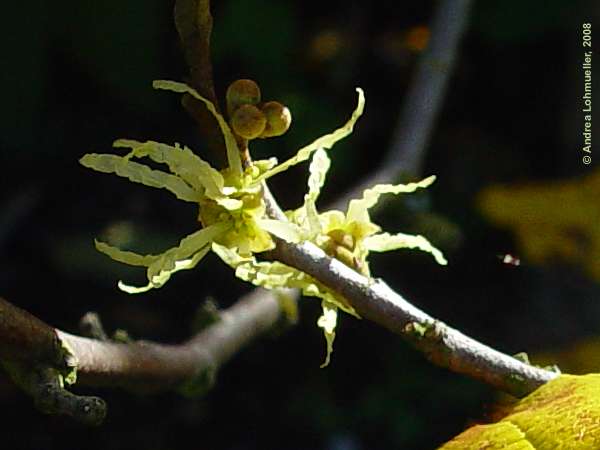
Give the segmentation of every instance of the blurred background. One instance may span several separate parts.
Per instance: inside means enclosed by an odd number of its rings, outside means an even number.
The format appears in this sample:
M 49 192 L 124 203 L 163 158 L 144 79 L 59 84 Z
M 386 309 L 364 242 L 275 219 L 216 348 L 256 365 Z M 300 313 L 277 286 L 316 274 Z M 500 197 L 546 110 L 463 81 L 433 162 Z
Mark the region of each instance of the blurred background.
M 426 152 L 423 175 L 437 174 L 437 182 L 424 192 L 392 202 L 375 219 L 388 230 L 425 234 L 448 255 L 448 267 L 437 266 L 429 255 L 405 250 L 372 257 L 372 270 L 419 307 L 465 333 L 509 354 L 527 350 L 535 361 L 556 363 L 566 372 L 600 371 L 600 178 L 594 152 L 591 165 L 582 164 L 583 23 L 600 24 L 600 7 L 592 1 L 491 0 L 475 3 L 442 109 Z M 119 264 L 93 250 L 94 236 L 143 252 L 161 252 L 195 229 L 197 210 L 166 193 L 84 169 L 77 161 L 86 152 L 110 152 L 113 139 L 123 137 L 185 143 L 207 159 L 213 158 L 175 95 L 151 90 L 153 78 L 182 79 L 187 71 L 172 20 L 172 2 L 157 0 L 34 0 L 3 5 L 0 84 L 0 295 L 53 325 L 76 333 L 79 318 L 89 309 L 99 312 L 108 331 L 124 329 L 133 337 L 176 343 L 191 335 L 194 311 L 210 296 L 225 308 L 249 289 L 212 255 L 195 270 L 178 273 L 164 288 L 135 298 L 116 290 L 116 280 L 144 281 L 144 271 Z M 8 448 L 164 449 L 185 448 L 230 449 L 432 449 L 474 422 L 486 421 L 498 397 L 491 388 L 433 366 L 396 336 L 368 322 L 342 316 L 331 366 L 320 370 L 325 344 L 315 323 L 320 311 L 318 300 L 302 299 L 298 326 L 266 337 L 241 352 L 219 372 L 216 386 L 206 397 L 189 399 L 172 392 L 142 397 L 112 389 L 74 390 L 101 395 L 109 404 L 106 424 L 92 430 L 62 417 L 49 417 L 35 411 L 30 399 L 0 373 L 0 403 L 4 408 L 3 429 L 15 431 Z M 344 123 L 355 104 L 355 85 L 366 90 L 366 110 L 354 133 L 331 151 L 333 165 L 322 199 L 325 205 L 371 171 L 386 154 L 415 65 L 427 42 L 435 2 L 225 0 L 214 4 L 213 61 L 218 94 L 237 78 L 253 78 L 262 86 L 263 98 L 284 101 L 293 112 L 293 126 L 285 137 L 256 143 L 253 155 L 287 158 L 300 146 Z M 300 205 L 305 190 L 307 167 L 303 165 L 272 181 L 272 189 L 286 209 Z M 505 253 L 519 259 L 520 265 L 503 263 Z

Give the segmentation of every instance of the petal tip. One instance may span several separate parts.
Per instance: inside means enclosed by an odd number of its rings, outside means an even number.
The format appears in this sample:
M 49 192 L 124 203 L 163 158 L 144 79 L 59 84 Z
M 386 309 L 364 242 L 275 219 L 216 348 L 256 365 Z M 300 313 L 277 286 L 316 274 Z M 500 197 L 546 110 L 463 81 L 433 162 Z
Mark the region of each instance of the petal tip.
M 152 284 L 145 285 L 147 286 L 139 287 L 131 286 L 124 283 L 123 281 L 119 280 L 119 281 L 117 285 L 120 290 L 126 293 L 131 294 L 137 294 L 146 292 L 153 288 Z

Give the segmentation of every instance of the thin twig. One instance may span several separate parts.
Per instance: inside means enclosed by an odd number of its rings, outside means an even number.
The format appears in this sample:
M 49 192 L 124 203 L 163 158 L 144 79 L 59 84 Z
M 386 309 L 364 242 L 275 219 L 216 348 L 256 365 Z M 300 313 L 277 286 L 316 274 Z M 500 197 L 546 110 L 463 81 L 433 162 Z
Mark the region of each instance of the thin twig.
M 58 335 L 68 343 L 77 358 L 79 379 L 85 384 L 119 386 L 132 390 L 145 392 L 169 389 L 191 381 L 206 371 L 213 371 L 219 368 L 235 354 L 252 341 L 270 331 L 281 315 L 279 302 L 274 293 L 260 289 L 256 289 L 226 310 L 220 311 L 220 320 L 199 333 L 184 343 L 177 345 L 169 345 L 143 341 L 128 343 L 107 342 L 85 338 L 58 331 Z
M 261 289 L 256 289 L 228 309 L 219 312 L 219 321 L 209 326 L 184 343 L 177 345 L 168 345 L 145 341 L 122 343 L 81 337 L 54 328 L 4 300 L 0 298 L 0 357 L 30 364 L 44 364 L 52 368 L 61 365 L 58 340 L 64 341 L 72 352 L 77 368 L 78 383 L 89 385 L 102 385 L 119 386 L 142 392 L 170 389 L 190 381 L 205 371 L 217 369 L 248 343 L 265 334 L 281 317 L 281 308 L 275 293 Z
M 213 81 L 212 66 L 210 54 L 210 45 L 213 21 L 210 9 L 210 0 L 176 0 L 174 8 L 174 19 L 189 70 L 188 84 L 213 103 L 218 111 L 219 107 Z M 225 146 L 224 141 L 214 117 L 208 112 L 203 104 L 186 93 L 182 99 L 182 104 L 198 125 L 200 133 L 203 137 L 208 148 L 219 163 L 225 163 Z
M 29 313 L 13 305 L 0 297 L 0 359 L 16 361 L 25 364 L 37 364 L 46 365 L 57 368 L 65 369 L 66 365 L 62 359 L 59 340 L 54 330 L 45 323 Z
M 220 312 L 219 320 L 180 345 L 168 345 L 145 341 L 125 343 L 92 339 L 75 335 L 53 328 L 25 311 L 0 298 L 0 356 L 4 367 L 18 385 L 33 397 L 37 407 L 44 412 L 52 414 L 65 414 L 89 425 L 100 425 L 106 414 L 106 403 L 97 397 L 75 395 L 65 389 L 57 373 L 64 373 L 66 365 L 75 365 L 77 369 L 77 383 L 94 386 L 103 385 L 115 387 L 119 386 L 135 392 L 151 392 L 168 389 L 179 388 L 184 392 L 205 392 L 209 387 L 217 370 L 236 353 L 269 330 L 281 319 L 283 312 L 275 293 L 257 288 L 229 309 Z M 65 356 L 64 347 L 69 349 L 69 354 Z M 291 291 L 286 294 L 292 296 L 295 292 Z
M 38 409 L 51 414 L 66 414 L 88 425 L 99 425 L 106 415 L 106 403 L 97 397 L 75 395 L 64 389 L 64 376 L 71 372 L 72 368 L 76 363 L 74 356 L 68 353 L 56 330 L 27 312 L 0 298 L 0 363 L 18 386 L 32 396 Z

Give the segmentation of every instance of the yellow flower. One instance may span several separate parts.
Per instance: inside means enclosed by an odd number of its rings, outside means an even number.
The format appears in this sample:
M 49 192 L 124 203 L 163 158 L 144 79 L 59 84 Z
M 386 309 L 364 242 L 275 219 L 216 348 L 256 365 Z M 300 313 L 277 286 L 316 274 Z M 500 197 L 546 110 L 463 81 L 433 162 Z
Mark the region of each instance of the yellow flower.
M 308 190 L 301 208 L 286 213 L 289 219 L 299 227 L 302 240 L 310 240 L 322 248 L 325 252 L 365 275 L 370 276 L 367 259 L 370 251 L 382 252 L 402 248 L 415 248 L 431 253 L 439 264 L 448 264 L 441 252 L 435 248 L 422 236 L 382 233 L 379 226 L 370 221 L 369 209 L 375 205 L 382 194 L 388 193 L 395 194 L 412 192 L 419 188 L 425 188 L 435 181 L 434 175 L 416 183 L 392 185 L 388 184 L 377 185 L 364 191 L 362 198 L 350 201 L 346 213 L 334 210 L 318 214 L 316 207 L 316 201 L 324 184 L 326 174 L 330 166 L 330 161 L 324 149 L 319 149 L 314 153 L 309 169 Z M 323 330 L 327 345 L 326 357 L 322 367 L 329 363 L 335 337 L 338 308 L 358 317 L 355 311 L 345 300 L 308 275 L 278 262 L 258 262 L 253 256 L 244 258 L 235 251 L 213 244 L 213 249 L 227 263 L 236 270 L 236 276 L 251 283 L 270 289 L 285 287 L 302 289 L 303 295 L 320 297 L 322 301 L 322 314 L 319 318 L 317 324 Z
M 288 213 L 288 217 L 308 233 L 306 237 L 323 249 L 326 253 L 366 276 L 370 276 L 367 258 L 370 251 L 382 252 L 403 248 L 417 249 L 431 253 L 439 264 L 445 265 L 447 262 L 440 251 L 431 245 L 427 239 L 418 235 L 380 233 L 381 228 L 370 220 L 369 209 L 375 205 L 382 194 L 396 194 L 412 192 L 419 188 L 424 188 L 435 182 L 435 175 L 416 183 L 400 184 L 395 185 L 387 184 L 376 185 L 364 191 L 362 198 L 350 201 L 346 212 L 331 210 L 318 215 L 316 204 L 321 189 L 325 181 L 326 174 L 330 166 L 330 161 L 325 151 L 319 149 L 314 155 L 309 169 L 308 192 L 305 196 L 303 206 L 295 211 Z M 352 313 L 352 309 L 343 298 L 333 295 L 323 297 L 318 289 L 316 295 L 322 297 L 322 314 L 317 323 L 324 333 L 328 347 L 325 366 L 329 361 L 335 334 L 338 307 Z
M 202 101 L 217 120 L 224 136 L 229 166 L 222 171 L 216 170 L 186 147 L 168 145 L 152 141 L 143 142 L 121 139 L 115 142 L 114 147 L 132 149 L 126 156 L 107 154 L 87 154 L 79 161 L 85 166 L 104 173 L 112 173 L 138 183 L 169 190 L 179 199 L 199 204 L 199 220 L 204 227 L 182 239 L 178 246 L 157 255 L 141 255 L 96 241 L 96 248 L 116 260 L 131 265 L 147 267 L 148 285 L 140 287 L 129 286 L 120 281 L 119 288 L 128 293 L 139 293 L 163 286 L 174 272 L 193 268 L 210 250 L 213 243 L 235 251 L 238 255 L 247 256 L 272 249 L 274 245 L 271 235 L 293 242 L 298 242 L 302 234 L 298 226 L 287 221 L 274 220 L 266 217 L 261 182 L 307 159 L 318 148 L 329 148 L 338 140 L 349 134 L 362 111 L 363 97 L 359 89 L 359 106 L 348 123 L 331 134 L 322 137 L 302 149 L 293 157 L 278 166 L 275 158 L 256 162 L 250 167 L 243 169 L 234 135 L 225 120 L 216 110 L 213 104 L 187 85 L 170 81 L 159 80 L 152 83 L 155 88 L 189 94 Z M 151 168 L 132 159 L 146 157 L 169 168 L 170 173 Z
M 129 293 L 138 293 L 163 286 L 174 272 L 192 268 L 211 250 L 234 269 L 238 278 L 269 289 L 300 288 L 304 295 L 321 297 L 323 313 L 317 322 L 324 332 L 327 343 L 326 359 L 322 367 L 328 364 L 332 352 L 338 309 L 358 317 L 352 307 L 342 298 L 305 273 L 278 262 L 259 262 L 254 255 L 274 248 L 273 235 L 290 242 L 311 241 L 328 253 L 366 276 L 370 276 L 367 259 L 370 251 L 386 251 L 401 248 L 417 248 L 431 253 L 440 264 L 447 264 L 442 254 L 422 236 L 382 233 L 379 226 L 371 222 L 368 210 L 375 205 L 383 193 L 406 193 L 431 185 L 435 177 L 404 185 L 380 184 L 364 191 L 362 198 L 350 201 L 347 212 L 329 211 L 319 214 L 315 206 L 331 162 L 324 151 L 351 133 L 364 108 L 364 94 L 358 87 L 358 104 L 350 119 L 343 126 L 300 149 L 295 156 L 278 165 L 275 158 L 256 162 L 250 167 L 243 169 L 234 135 L 214 105 L 185 84 L 168 81 L 154 81 L 154 87 L 189 94 L 202 101 L 217 120 L 224 136 L 229 166 L 222 171 L 216 170 L 186 147 L 168 145 L 152 141 L 117 140 L 113 146 L 129 148 L 130 152 L 124 156 L 108 154 L 87 154 L 81 160 L 82 165 L 101 172 L 112 173 L 149 186 L 167 189 L 182 200 L 198 204 L 201 229 L 182 239 L 178 246 L 157 255 L 140 255 L 96 241 L 96 249 L 125 264 L 147 267 L 148 285 L 134 288 L 119 281 L 119 287 Z M 301 208 L 286 212 L 287 220 L 275 220 L 267 217 L 262 189 L 263 181 L 312 156 L 307 191 Z M 169 168 L 170 173 L 152 169 L 132 160 L 146 157 Z
M 376 185 L 364 191 L 362 198 L 350 201 L 346 212 L 332 210 L 317 214 L 316 203 L 330 165 L 326 152 L 320 150 L 315 153 L 310 167 L 309 190 L 305 197 L 303 206 L 297 210 L 288 214 L 292 221 L 298 224 L 301 228 L 310 230 L 309 237 L 327 253 L 343 262 L 366 276 L 370 275 L 367 258 L 370 251 L 384 252 L 401 248 L 415 248 L 431 253 L 439 264 L 445 265 L 446 261 L 440 251 L 435 248 L 422 236 L 416 236 L 399 233 L 392 235 L 388 233 L 379 233 L 382 229 L 370 220 L 369 209 L 375 206 L 382 194 L 390 194 L 410 193 L 419 188 L 424 188 L 435 182 L 435 175 L 416 183 L 400 184 L 395 185 L 387 184 Z

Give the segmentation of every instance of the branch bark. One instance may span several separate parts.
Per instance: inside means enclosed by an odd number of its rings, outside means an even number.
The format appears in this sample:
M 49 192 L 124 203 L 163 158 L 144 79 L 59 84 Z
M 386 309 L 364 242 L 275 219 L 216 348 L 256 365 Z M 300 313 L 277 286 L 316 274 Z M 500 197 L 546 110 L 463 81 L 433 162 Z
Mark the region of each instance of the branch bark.
M 188 83 L 192 87 L 204 97 L 210 100 L 219 111 L 219 104 L 216 97 L 213 79 L 210 52 L 210 44 L 213 20 L 210 10 L 210 0 L 176 0 L 174 8 L 174 20 L 180 39 L 186 62 L 190 70 L 189 74 Z M 201 102 L 186 94 L 182 98 L 182 105 L 198 125 L 200 133 L 204 138 L 207 146 L 219 164 L 225 164 L 225 145 L 218 125 L 214 117 L 209 113 Z
M 308 242 L 296 245 L 279 240 L 276 248 L 272 253 L 277 260 L 303 271 L 321 282 L 326 286 L 344 297 L 363 318 L 370 320 L 401 336 L 424 354 L 432 362 L 437 365 L 482 381 L 503 391 L 519 397 L 529 394 L 538 387 L 557 376 L 555 372 L 532 366 L 491 348 L 471 338 L 433 318 L 417 308 L 391 289 L 381 280 L 369 280 L 337 260 L 329 257 L 318 247 Z
M 25 311 L 13 305 L 0 297 L 0 359 L 17 361 L 21 363 L 34 364 L 43 364 L 58 368 L 64 366 L 60 353 L 60 343 L 58 337 L 52 328 L 39 319 Z
M 140 392 L 151 392 L 175 388 L 202 376 L 204 372 L 217 370 L 235 354 L 248 344 L 272 329 L 274 325 L 281 317 L 281 308 L 275 294 L 261 289 L 256 289 L 228 309 L 219 312 L 219 320 L 180 345 L 169 345 L 146 341 L 137 341 L 130 343 L 121 343 L 85 338 L 57 330 L 58 336 L 67 342 L 77 359 L 78 377 L 83 384 L 117 386 Z
M 100 398 L 74 395 L 65 389 L 56 374 L 73 365 L 77 366 L 77 382 L 84 385 L 122 387 L 135 392 L 150 392 L 178 388 L 186 392 L 202 392 L 208 389 L 216 371 L 235 354 L 248 344 L 269 331 L 282 317 L 282 309 L 275 293 L 260 289 L 256 289 L 227 310 L 221 311 L 217 322 L 211 325 L 180 345 L 170 345 L 144 341 L 125 343 L 98 340 L 74 335 L 52 327 L 23 310 L 0 298 L 0 358 L 13 380 L 34 398 L 37 407 L 44 412 L 54 414 L 67 414 L 89 425 L 99 425 L 106 415 L 106 405 Z M 65 355 L 63 344 L 70 350 L 70 355 Z M 297 295 L 291 290 L 288 295 Z
M 281 316 L 281 308 L 274 293 L 257 288 L 228 309 L 219 312 L 219 320 L 180 345 L 161 344 L 148 341 L 136 341 L 129 343 L 105 341 L 78 336 L 52 327 L 23 310 L 0 298 L 0 358 L 56 368 L 63 366 L 58 339 L 64 340 L 72 352 L 77 368 L 78 382 L 88 385 L 106 385 L 123 387 L 134 391 L 147 392 L 169 389 L 188 381 L 205 371 L 217 369 L 243 347 L 272 328 Z

